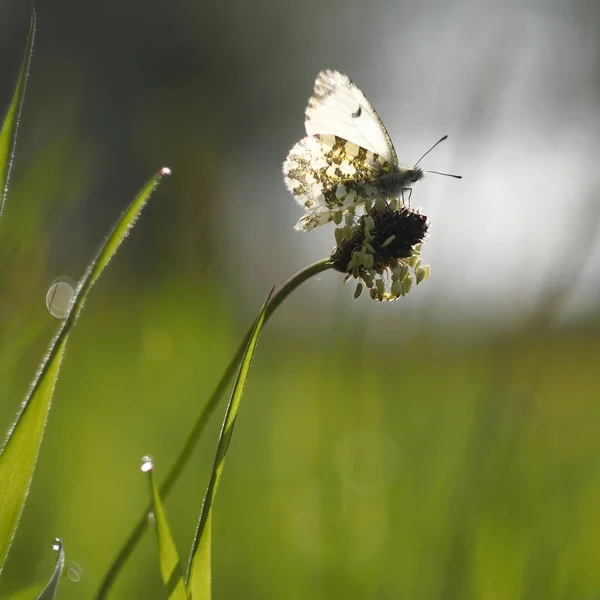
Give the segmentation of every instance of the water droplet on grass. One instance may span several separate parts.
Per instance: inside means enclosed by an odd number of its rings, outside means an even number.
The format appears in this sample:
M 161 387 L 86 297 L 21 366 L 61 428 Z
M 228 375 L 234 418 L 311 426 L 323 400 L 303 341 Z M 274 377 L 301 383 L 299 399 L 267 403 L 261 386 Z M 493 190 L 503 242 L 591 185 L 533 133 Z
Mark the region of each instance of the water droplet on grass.
M 154 465 L 152 459 L 148 456 L 143 456 L 141 464 L 141 468 L 142 472 L 147 472 L 152 470 Z
M 71 581 L 76 582 L 80 582 L 83 571 L 82 567 L 76 562 L 71 562 L 67 569 L 67 576 Z
M 67 315 L 73 299 L 75 292 L 76 283 L 73 279 L 67 276 L 61 276 L 52 283 L 46 295 L 46 306 L 50 313 L 55 317 L 63 320 Z

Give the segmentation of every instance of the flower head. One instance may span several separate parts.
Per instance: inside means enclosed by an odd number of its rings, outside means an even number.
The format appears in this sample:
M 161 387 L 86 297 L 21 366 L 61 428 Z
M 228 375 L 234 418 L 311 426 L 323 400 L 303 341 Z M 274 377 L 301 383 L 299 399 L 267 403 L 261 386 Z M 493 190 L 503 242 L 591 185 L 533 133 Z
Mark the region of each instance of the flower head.
M 417 284 L 429 276 L 430 267 L 420 265 L 420 248 L 428 229 L 428 218 L 418 211 L 410 209 L 398 203 L 389 204 L 382 200 L 366 208 L 365 214 L 357 218 L 352 212 L 340 213 L 336 220 L 340 226 L 335 230 L 337 246 L 331 257 L 334 269 L 348 274 L 347 279 L 353 278 L 359 280 L 354 297 L 360 296 L 364 286 L 369 288 L 371 297 L 380 301 L 391 301 L 407 294 L 413 284 L 413 277 Z M 344 218 L 344 225 L 340 224 Z

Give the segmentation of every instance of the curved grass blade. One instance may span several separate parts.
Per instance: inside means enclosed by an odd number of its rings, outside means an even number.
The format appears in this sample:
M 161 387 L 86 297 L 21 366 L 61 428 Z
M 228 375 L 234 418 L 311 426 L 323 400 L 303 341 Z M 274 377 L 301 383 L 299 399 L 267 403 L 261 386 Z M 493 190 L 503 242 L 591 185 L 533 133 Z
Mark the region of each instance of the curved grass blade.
M 143 457 L 141 470 L 148 474 L 150 489 L 154 510 L 154 519 L 156 527 L 159 555 L 160 569 L 163 581 L 167 590 L 169 600 L 189 600 L 184 581 L 182 568 L 179 557 L 167 518 L 166 513 L 153 477 L 153 461 L 148 457 Z
M 220 401 L 241 360 L 253 330 L 254 324 L 247 332 L 206 403 L 191 428 L 167 476 L 160 487 L 161 497 L 165 498 L 173 488 L 191 457 L 195 448 Z M 136 548 L 146 530 L 148 523 L 147 515 L 152 506 L 148 506 L 140 516 L 110 565 L 101 583 L 95 596 L 95 600 L 105 600 L 117 578 Z M 269 302 L 265 316 L 265 323 L 289 295 L 303 283 L 309 279 L 322 273 L 333 266 L 329 257 L 306 267 L 286 281 Z
M 188 590 L 191 600 L 211 600 L 211 512 L 220 479 L 222 475 L 225 460 L 233 432 L 240 403 L 244 392 L 245 386 L 260 333 L 265 320 L 267 309 L 273 293 L 274 287 L 268 296 L 256 321 L 244 353 L 227 408 L 219 438 L 211 477 L 203 503 L 199 520 L 190 556 L 187 578 Z
M 53 573 L 48 583 L 36 600 L 53 600 L 56 596 L 58 586 L 65 564 L 65 554 L 62 542 L 59 538 L 55 538 L 53 544 L 53 548 L 57 553 L 57 559 Z
M 97 255 L 88 267 L 78 286 L 67 315 L 50 345 L 12 427 L 0 452 L 0 571 L 3 566 L 19 520 L 28 492 L 40 447 L 54 388 L 68 337 L 82 309 L 86 296 L 130 230 L 153 191 L 164 175 L 171 173 L 168 169 L 162 169 L 148 181 L 117 222 L 101 247 Z
M 0 215 L 2 214 L 8 191 L 9 182 L 13 164 L 17 135 L 31 61 L 36 29 L 36 19 L 35 10 L 32 9 L 30 29 L 25 52 L 14 92 L 0 131 L 0 181 L 1 185 L 0 194 Z

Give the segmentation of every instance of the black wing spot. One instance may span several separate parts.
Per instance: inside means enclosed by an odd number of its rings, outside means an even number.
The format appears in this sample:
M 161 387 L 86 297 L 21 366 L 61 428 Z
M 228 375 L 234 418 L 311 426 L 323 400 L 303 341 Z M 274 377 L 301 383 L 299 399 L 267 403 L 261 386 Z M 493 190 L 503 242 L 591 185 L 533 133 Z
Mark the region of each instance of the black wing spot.
M 351 114 L 353 118 L 357 118 L 361 116 L 362 112 L 362 107 L 359 105 L 358 109 L 355 112 L 351 113 Z

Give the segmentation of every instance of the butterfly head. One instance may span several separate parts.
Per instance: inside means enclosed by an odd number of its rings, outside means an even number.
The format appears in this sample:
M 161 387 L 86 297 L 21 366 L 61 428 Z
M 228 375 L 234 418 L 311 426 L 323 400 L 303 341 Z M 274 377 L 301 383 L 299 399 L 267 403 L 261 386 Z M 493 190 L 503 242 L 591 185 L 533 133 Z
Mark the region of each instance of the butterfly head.
M 380 184 L 383 191 L 388 195 L 393 197 L 397 197 L 405 190 L 410 188 L 412 184 L 423 178 L 425 172 L 419 167 L 410 167 L 402 165 L 396 165 L 390 172 L 385 174 L 381 177 Z
M 425 173 L 424 170 L 417 166 L 406 170 L 404 176 L 406 183 L 414 183 L 422 179 Z

